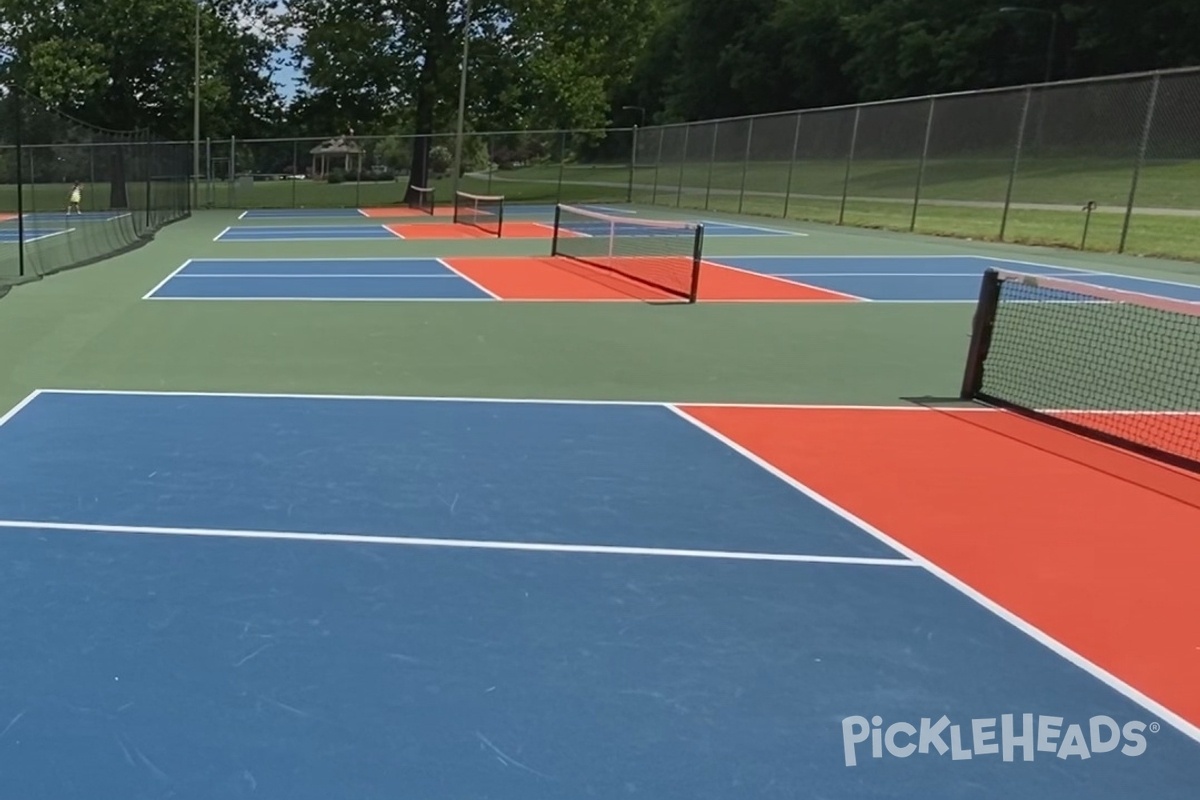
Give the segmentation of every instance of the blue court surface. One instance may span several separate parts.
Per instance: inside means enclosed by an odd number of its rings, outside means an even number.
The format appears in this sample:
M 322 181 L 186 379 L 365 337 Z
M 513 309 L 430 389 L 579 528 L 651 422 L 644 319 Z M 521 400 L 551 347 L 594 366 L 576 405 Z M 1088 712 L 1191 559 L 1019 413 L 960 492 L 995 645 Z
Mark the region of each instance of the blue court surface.
M 71 228 L 57 228 L 35 227 L 25 226 L 23 233 L 15 226 L 0 227 L 0 243 L 17 243 L 21 241 L 28 243 L 34 242 L 69 233 L 75 229 Z
M 888 302 L 977 302 L 982 272 L 989 268 L 1067 279 L 1102 287 L 1200 302 L 1200 285 L 1120 275 L 1040 263 L 974 256 L 889 256 L 775 256 L 713 257 L 710 261 L 854 296 L 867 301 Z
M 725 444 L 683 412 L 663 405 L 539 402 L 46 392 L 35 395 L 1 427 L 0 628 L 6 652 L 0 685 L 0 757 L 6 798 L 161 798 L 490 798 L 494 800 L 643 797 L 658 800 L 792 800 L 796 798 L 1193 799 L 1200 777 L 1197 743 L 1003 620 L 865 527 Z M 1106 750 L 1109 728 L 1084 759 L 1070 727 L 1090 742 L 1092 719 L 1105 717 L 1125 726 L 1144 720 L 1144 743 Z M 1054 730 L 1047 749 L 1037 748 L 1033 720 Z M 877 714 L 890 734 L 872 739 L 867 721 Z
M 226 242 L 230 241 L 239 242 L 251 241 L 268 242 L 295 241 L 375 240 L 388 240 L 404 238 L 386 226 L 380 225 L 300 225 L 278 226 L 237 226 L 227 228 L 215 237 L 214 241 Z
M 484 284 L 459 272 L 442 259 L 426 258 L 370 258 L 196 259 L 186 262 L 145 295 L 145 299 L 424 301 L 493 300 L 501 298 Z M 729 266 L 850 295 L 866 302 L 977 302 L 982 272 L 990 267 L 1038 275 L 1054 276 L 1099 286 L 1200 302 L 1200 286 L 1025 262 L 1008 261 L 976 256 L 926 257 L 876 256 L 856 257 L 807 256 L 719 257 L 708 259 L 712 264 Z M 705 299 L 703 275 L 700 282 L 701 300 Z
M 367 216 L 362 209 L 350 208 L 294 208 L 292 209 L 249 209 L 241 213 L 238 218 L 247 220 L 262 219 L 320 219 L 361 218 Z M 505 218 L 553 218 L 556 206 L 552 204 L 505 203 Z M 609 206 L 583 204 L 582 208 L 609 214 L 636 216 L 637 212 L 631 209 Z M 453 203 L 441 201 L 439 207 L 451 208 Z M 404 216 L 405 221 L 411 221 L 418 218 Z
M 348 259 L 196 259 L 188 261 L 145 295 L 143 299 L 302 300 L 493 300 L 495 296 L 436 258 L 352 258 Z
M 419 224 L 406 219 L 404 223 L 394 223 L 390 226 L 381 224 L 327 225 L 311 224 L 281 225 L 245 225 L 228 227 L 215 237 L 214 242 L 269 242 L 403 239 L 403 235 L 394 229 L 400 224 Z M 705 237 L 807 236 L 802 233 L 758 226 L 708 221 L 705 225 Z M 679 236 L 677 229 L 658 230 L 631 223 L 627 226 L 616 225 L 617 234 L 644 236 Z M 607 235 L 612 226 L 602 221 L 592 222 L 571 222 L 563 227 L 586 236 Z

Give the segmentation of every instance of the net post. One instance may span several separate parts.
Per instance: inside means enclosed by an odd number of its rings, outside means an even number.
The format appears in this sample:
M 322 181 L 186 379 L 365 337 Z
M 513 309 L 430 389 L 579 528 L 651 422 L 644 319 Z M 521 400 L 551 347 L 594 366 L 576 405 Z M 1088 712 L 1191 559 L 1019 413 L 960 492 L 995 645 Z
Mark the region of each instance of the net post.
M 1118 249 L 1118 253 L 1124 254 L 1139 182 L 1141 169 L 1144 164 L 1156 108 L 1161 75 L 1156 73 L 1153 78 L 1150 91 L 1137 158 L 1134 165 L 1129 195 L 1124 217 Z
M 972 400 L 981 393 L 984 370 L 984 363 L 987 357 L 999 302 L 1001 282 L 998 270 L 988 269 L 983 273 L 978 301 L 972 325 L 972 332 L 960 395 L 962 400 Z
M 498 218 L 497 223 L 497 239 L 502 238 L 502 232 L 504 220 L 504 212 L 505 202 L 503 198 L 501 198 L 498 204 L 497 211 Z
M 562 208 L 561 204 L 556 204 L 555 208 L 553 230 L 551 246 L 551 256 L 555 258 L 558 254 L 558 242 L 561 223 L 561 214 Z
M 698 299 L 698 287 L 703 255 L 704 224 L 697 225 L 694 241 L 693 254 L 693 265 L 689 295 L 689 303 L 695 303 Z

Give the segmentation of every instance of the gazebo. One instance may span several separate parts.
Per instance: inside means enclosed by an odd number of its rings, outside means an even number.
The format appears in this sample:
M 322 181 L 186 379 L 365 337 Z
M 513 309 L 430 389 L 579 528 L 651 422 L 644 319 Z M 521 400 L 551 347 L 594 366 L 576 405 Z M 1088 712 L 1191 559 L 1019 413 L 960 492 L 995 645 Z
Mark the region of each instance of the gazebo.
M 322 143 L 312 148 L 309 153 L 313 156 L 312 167 L 312 178 L 319 179 L 326 177 L 331 170 L 340 169 L 347 173 L 354 174 L 361 172 L 363 153 L 363 149 L 348 136 L 340 136 Z

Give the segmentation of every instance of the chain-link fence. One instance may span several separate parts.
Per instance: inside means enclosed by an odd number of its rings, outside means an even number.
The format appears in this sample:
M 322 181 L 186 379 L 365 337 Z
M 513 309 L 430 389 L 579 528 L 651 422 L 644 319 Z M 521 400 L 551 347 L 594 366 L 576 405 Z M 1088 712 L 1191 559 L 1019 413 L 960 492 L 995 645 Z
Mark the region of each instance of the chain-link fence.
M 874 103 L 853 106 L 644 128 L 637 131 L 630 200 L 679 208 L 753 214 L 973 238 L 1081 247 L 1087 207 L 1093 206 L 1087 249 L 1200 259 L 1200 69 L 1183 70 Z
M 576 131 L 518 131 L 465 134 L 458 187 L 465 192 L 505 195 L 511 202 L 632 203 L 768 216 L 972 238 L 1081 247 L 1087 206 L 1093 208 L 1086 248 L 1200 259 L 1200 68 L 660 126 Z M 452 185 L 453 134 L 331 137 L 316 139 L 205 141 L 200 204 L 218 208 L 365 207 L 400 204 L 415 173 L 447 202 Z
M 413 176 L 426 176 L 421 182 L 434 187 L 446 202 L 451 198 L 455 135 L 439 133 L 428 135 L 355 136 L 350 134 L 317 139 L 209 140 L 202 143 L 201 205 L 216 208 L 356 208 L 383 207 L 402 203 Z M 458 190 L 483 194 L 501 194 L 513 201 L 552 202 L 628 202 L 633 176 L 634 129 L 465 133 Z
M 108 131 L 65 115 L 49 104 L 18 90 L 4 88 L 0 107 L 0 286 L 8 286 L 106 258 L 147 240 L 160 227 L 189 214 L 189 149 L 186 145 L 156 141 L 145 131 Z

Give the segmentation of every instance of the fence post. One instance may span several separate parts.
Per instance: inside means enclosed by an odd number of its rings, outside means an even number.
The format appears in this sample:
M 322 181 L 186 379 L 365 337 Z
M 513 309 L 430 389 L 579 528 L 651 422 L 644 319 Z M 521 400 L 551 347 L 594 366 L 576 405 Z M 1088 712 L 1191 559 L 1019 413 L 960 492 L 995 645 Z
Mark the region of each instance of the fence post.
M 1004 241 L 1013 191 L 1023 147 L 1025 129 L 1027 124 L 1028 114 L 1031 101 L 1032 88 L 1028 88 L 1025 94 L 1025 100 L 1022 109 L 1011 169 L 1002 212 L 1002 217 L 999 235 L 999 240 Z
M 633 198 L 637 164 L 638 140 L 638 135 L 639 129 L 637 123 L 632 126 L 632 137 L 630 167 L 629 182 L 626 202 L 632 204 Z
M 206 155 L 207 197 L 208 201 L 207 204 L 210 208 L 215 205 L 215 189 L 213 181 L 212 143 L 211 137 L 206 137 Z
M 18 277 L 24 277 L 26 272 L 25 263 L 24 207 L 23 198 L 24 190 L 22 168 L 23 127 L 22 122 L 23 112 L 20 89 L 13 85 L 11 93 L 13 99 L 14 115 L 15 150 L 17 194 L 16 203 L 17 227 Z
M 1124 253 L 1125 249 L 1140 176 L 1140 172 L 1144 162 L 1152 129 L 1161 75 L 1156 73 L 1153 78 L 1138 152 L 1134 167 L 1128 201 L 1118 248 L 1118 253 Z
M 682 194 L 684 170 L 686 165 L 687 160 L 688 144 L 691 124 L 687 124 L 684 128 L 684 138 L 679 171 L 677 190 L 676 207 L 680 207 Z
M 738 214 L 742 214 L 748 169 L 749 164 L 753 137 L 754 119 L 752 116 L 749 121 L 749 125 L 744 156 L 743 171 L 739 195 Z
M 231 135 L 230 140 L 229 181 L 229 190 L 228 195 L 230 199 L 230 208 L 236 208 L 236 196 L 237 192 L 236 187 L 236 157 L 235 153 L 236 143 L 236 137 Z
M 785 192 L 783 215 L 784 220 L 788 217 L 790 194 L 800 138 L 800 130 L 803 114 L 797 111 L 792 151 L 788 171 Z
M 556 204 L 562 203 L 562 190 L 565 168 L 567 140 L 567 131 L 559 131 L 559 167 L 556 193 Z
M 919 163 L 912 214 L 910 224 L 910 232 L 914 232 L 916 223 L 924 175 L 928 154 L 935 113 L 936 99 L 931 97 L 922 152 Z
M 843 192 L 840 205 L 838 220 L 837 224 L 842 225 L 844 221 L 844 214 L 847 202 L 849 181 L 851 173 L 851 166 L 853 162 L 861 113 L 861 105 L 855 108 L 855 114 L 851 141 L 846 163 L 844 178 Z
M 712 144 L 710 148 L 710 159 L 706 183 L 706 192 L 704 209 L 707 211 L 710 205 L 710 199 L 712 184 L 712 178 L 716 155 L 718 138 L 721 126 L 720 122 L 715 122 L 713 126 Z
M 659 143 L 654 166 L 654 171 L 652 189 L 651 205 L 656 205 L 659 172 L 662 164 L 662 152 L 666 129 L 664 126 L 659 126 Z

